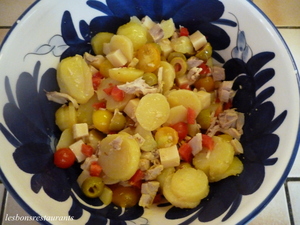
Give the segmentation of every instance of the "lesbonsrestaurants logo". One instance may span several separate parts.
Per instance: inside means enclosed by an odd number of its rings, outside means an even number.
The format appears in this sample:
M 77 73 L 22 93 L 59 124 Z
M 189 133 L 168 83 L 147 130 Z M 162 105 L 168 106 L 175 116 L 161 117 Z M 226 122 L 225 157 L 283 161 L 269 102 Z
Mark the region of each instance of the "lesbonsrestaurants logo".
M 74 219 L 74 217 L 72 216 L 40 216 L 18 215 L 19 214 L 14 215 L 10 215 L 6 214 L 4 220 L 7 221 L 35 221 L 39 222 L 46 221 L 73 221 Z

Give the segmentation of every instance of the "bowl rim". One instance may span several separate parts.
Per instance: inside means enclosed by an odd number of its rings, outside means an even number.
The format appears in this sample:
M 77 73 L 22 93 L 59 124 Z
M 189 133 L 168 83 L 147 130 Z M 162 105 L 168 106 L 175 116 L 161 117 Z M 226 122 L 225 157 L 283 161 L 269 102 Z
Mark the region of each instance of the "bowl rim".
M 293 166 L 300 147 L 300 120 L 299 120 L 296 140 L 295 141 L 291 156 L 287 164 L 285 169 L 277 183 L 272 190 L 258 206 L 254 209 L 244 218 L 236 224 L 240 225 L 247 223 L 254 219 L 269 203 L 274 197 L 278 192 L 285 182 L 292 167 Z M 294 68 L 295 74 L 297 80 L 298 92 L 299 97 L 300 95 L 300 73 L 292 53 L 290 49 L 282 35 L 276 26 L 266 14 L 251 0 L 246 0 L 264 19 L 270 26 L 277 35 L 285 48 L 289 56 L 291 62 Z M 42 215 L 40 215 L 26 203 L 20 195 L 15 190 L 7 179 L 1 168 L 0 164 L 0 179 L 9 193 L 20 206 L 33 218 L 42 218 Z M 19 21 L 24 17 L 40 2 L 44 1 L 52 1 L 50 0 L 35 0 L 17 19 L 11 27 L 5 36 L 0 46 L 0 56 L 2 49 L 5 45 L 11 34 L 17 26 Z M 38 223 L 50 225 L 51 223 L 45 220 L 38 221 Z M 4 194 L 4 198 L 8 194 Z M 219 0 L 220 2 L 225 1 L 223 0 Z M 299 64 L 300 67 L 300 61 Z

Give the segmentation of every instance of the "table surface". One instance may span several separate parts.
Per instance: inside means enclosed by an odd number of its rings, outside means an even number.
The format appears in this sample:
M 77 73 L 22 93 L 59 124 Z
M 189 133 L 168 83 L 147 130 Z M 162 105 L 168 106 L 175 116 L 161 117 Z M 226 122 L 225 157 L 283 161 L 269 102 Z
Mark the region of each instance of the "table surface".
M 300 189 L 300 155 L 299 153 L 286 181 L 272 201 L 266 206 L 260 214 L 249 223 L 251 225 L 264 225 L 268 224 L 277 225 L 300 224 L 300 195 L 298 194 Z M 286 41 L 290 49 L 299 68 L 300 68 L 300 0 L 289 0 L 285 1 L 279 0 L 254 0 L 254 3 L 258 5 L 274 23 Z M 24 11 L 28 6 L 32 4 L 35 0 L 0 0 L 0 44 L 11 26 Z M 10 224 L 35 225 L 39 224 L 35 221 L 25 222 L 10 222 L 5 219 L 9 216 L 13 216 L 17 215 L 22 216 L 27 214 L 18 204 L 5 189 L 4 185 L 0 182 L 0 224 L 8 225 Z

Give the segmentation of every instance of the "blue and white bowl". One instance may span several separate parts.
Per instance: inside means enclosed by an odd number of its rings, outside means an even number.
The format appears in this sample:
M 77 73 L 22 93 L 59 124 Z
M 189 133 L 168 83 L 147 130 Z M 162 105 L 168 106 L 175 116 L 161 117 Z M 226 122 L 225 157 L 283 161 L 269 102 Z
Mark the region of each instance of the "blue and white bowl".
M 41 0 L 35 2 L 17 21 L 5 39 L 0 49 L 0 132 L 0 172 L 1 178 L 7 189 L 25 210 L 40 222 L 46 224 L 65 224 L 69 217 L 68 224 L 141 224 L 184 224 L 245 224 L 261 211 L 276 193 L 283 183 L 293 163 L 299 144 L 299 75 L 291 55 L 284 41 L 272 23 L 250 1 L 242 0 L 107 0 Z M 100 200 L 88 199 L 84 197 L 75 181 L 79 173 L 78 164 L 67 170 L 56 168 L 53 163 L 53 152 L 59 133 L 54 121 L 54 112 L 60 106 L 46 99 L 45 92 L 59 89 L 56 82 L 56 66 L 61 58 L 91 50 L 90 40 L 93 35 L 100 31 L 114 32 L 118 26 L 129 21 L 130 16 L 144 17 L 146 15 L 157 21 L 172 18 L 177 26 L 182 25 L 188 27 L 191 32 L 199 29 L 204 33 L 215 50 L 213 54 L 216 63 L 225 67 L 227 80 L 236 79 L 234 87 L 237 91 L 234 101 L 234 107 L 246 114 L 246 120 L 241 141 L 245 151 L 243 159 L 244 171 L 240 176 L 231 177 L 211 185 L 210 195 L 194 209 L 184 210 L 165 205 L 158 205 L 148 209 L 134 207 L 125 210 L 113 205 L 104 206 Z

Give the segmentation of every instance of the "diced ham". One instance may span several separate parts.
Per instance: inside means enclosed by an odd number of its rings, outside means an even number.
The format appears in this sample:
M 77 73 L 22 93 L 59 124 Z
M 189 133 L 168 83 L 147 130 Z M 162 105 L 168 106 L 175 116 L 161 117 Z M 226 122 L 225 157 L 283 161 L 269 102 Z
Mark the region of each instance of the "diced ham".
M 139 168 L 141 171 L 145 171 L 149 169 L 150 168 L 150 164 L 151 164 L 149 159 L 145 159 L 141 158 L 139 162 Z
M 186 62 L 187 64 L 187 69 L 189 70 L 195 67 L 197 67 L 203 63 L 203 60 L 200 59 L 194 56 L 190 57 L 189 60 L 188 58 Z
M 191 147 L 192 149 L 192 153 L 194 156 L 202 150 L 202 135 L 201 133 L 197 133 L 188 143 Z
M 200 72 L 202 71 L 202 68 L 194 67 L 192 68 L 191 68 L 188 72 L 186 76 L 190 83 L 194 83 L 200 76 Z
M 212 68 L 212 72 L 213 80 L 216 81 L 221 81 L 225 80 L 225 69 L 221 67 L 215 66 Z
M 151 166 L 145 173 L 145 175 L 144 179 L 147 180 L 152 180 L 156 179 L 159 174 L 160 176 L 160 174 L 164 168 L 163 165 L 155 165 Z
M 149 207 L 151 206 L 158 190 L 159 186 L 159 182 L 157 181 L 151 181 L 142 184 L 141 191 L 142 195 L 139 201 L 139 206 L 148 208 Z
M 149 33 L 153 39 L 155 43 L 156 42 L 157 42 L 161 40 L 164 36 L 164 32 L 163 30 L 159 24 L 156 24 L 149 29 Z
M 228 102 L 233 96 L 234 95 L 234 91 L 232 90 L 233 82 L 234 81 L 223 81 L 220 86 L 218 90 L 218 96 L 221 102 Z

